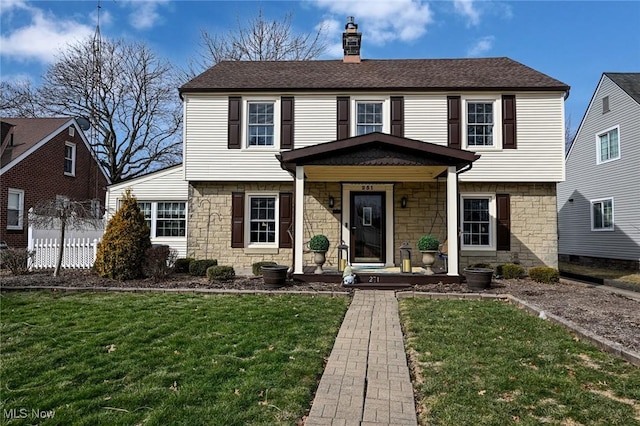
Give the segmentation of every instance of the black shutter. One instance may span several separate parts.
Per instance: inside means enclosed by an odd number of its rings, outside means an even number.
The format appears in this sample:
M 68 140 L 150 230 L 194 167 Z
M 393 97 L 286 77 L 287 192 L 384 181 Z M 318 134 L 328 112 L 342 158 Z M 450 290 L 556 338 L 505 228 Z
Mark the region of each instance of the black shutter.
M 245 194 L 241 192 L 234 192 L 232 195 L 232 210 L 231 214 L 232 220 L 231 248 L 244 248 L 244 198 Z
M 293 193 L 279 193 L 279 248 L 293 248 L 293 243 L 288 231 L 293 223 Z
M 347 95 L 347 97 L 337 97 L 337 140 L 349 138 L 350 134 L 350 99 Z
M 447 115 L 448 132 L 448 146 L 452 148 L 461 149 L 461 100 L 460 96 L 447 96 L 448 116 Z
M 503 145 L 503 149 L 517 149 L 516 132 L 516 104 L 515 95 L 502 95 L 502 115 Z
M 283 97 L 281 99 L 281 134 L 280 149 L 294 149 L 294 97 Z
M 229 97 L 228 122 L 228 149 L 241 149 L 241 97 Z
M 510 251 L 510 239 L 511 235 L 510 230 L 510 194 L 496 194 L 497 214 L 497 242 L 496 246 L 497 250 Z
M 391 134 L 400 137 L 404 137 L 404 97 L 400 96 L 393 96 L 390 98 L 391 102 Z

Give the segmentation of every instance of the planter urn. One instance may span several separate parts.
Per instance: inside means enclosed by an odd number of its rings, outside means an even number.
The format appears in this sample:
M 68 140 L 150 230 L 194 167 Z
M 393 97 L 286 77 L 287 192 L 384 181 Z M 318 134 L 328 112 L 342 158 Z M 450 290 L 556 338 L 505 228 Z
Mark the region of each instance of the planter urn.
M 314 251 L 314 258 L 313 260 L 316 265 L 316 268 L 314 272 L 316 274 L 323 274 L 324 271 L 323 271 L 322 267 L 326 260 L 326 251 Z
M 286 280 L 288 268 L 288 266 L 284 265 L 266 265 L 261 267 L 261 271 L 263 276 L 265 287 L 270 288 L 276 288 L 284 286 L 286 284 Z
M 436 259 L 436 255 L 437 251 L 427 250 L 425 251 L 421 251 L 422 255 L 422 262 L 424 266 L 426 275 L 433 275 L 434 273 L 431 267 L 432 267 Z
M 494 270 L 487 268 L 467 268 L 463 270 L 466 279 L 467 285 L 471 290 L 476 291 L 480 291 L 489 288 L 492 280 Z

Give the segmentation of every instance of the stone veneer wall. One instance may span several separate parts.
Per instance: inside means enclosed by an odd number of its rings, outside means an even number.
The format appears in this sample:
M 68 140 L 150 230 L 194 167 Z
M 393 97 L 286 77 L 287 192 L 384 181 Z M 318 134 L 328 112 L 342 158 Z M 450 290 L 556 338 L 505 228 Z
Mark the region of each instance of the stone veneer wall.
M 459 183 L 459 193 L 477 192 L 482 193 L 505 193 L 510 194 L 511 217 L 511 250 L 494 252 L 466 251 L 461 252 L 461 269 L 475 263 L 490 263 L 494 265 L 516 261 L 520 262 L 525 268 L 544 265 L 557 268 L 558 264 L 556 190 L 555 183 L 520 183 L 516 184 L 488 183 Z

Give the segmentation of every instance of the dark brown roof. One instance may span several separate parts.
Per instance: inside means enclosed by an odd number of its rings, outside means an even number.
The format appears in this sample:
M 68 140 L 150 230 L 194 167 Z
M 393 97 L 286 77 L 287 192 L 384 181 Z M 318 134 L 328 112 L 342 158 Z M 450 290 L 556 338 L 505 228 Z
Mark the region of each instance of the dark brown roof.
M 616 73 L 606 72 L 605 75 L 607 76 L 638 103 L 640 104 L 640 73 Z
M 363 135 L 281 152 L 277 156 L 283 168 L 293 172 L 296 165 L 365 165 L 382 166 L 425 165 L 455 165 L 459 169 L 477 160 L 480 156 L 470 151 L 455 149 L 422 141 L 390 135 L 383 133 L 376 132 Z
M 568 91 L 570 86 L 506 57 L 500 58 L 444 59 L 370 60 L 363 60 L 360 64 L 345 63 L 341 60 L 311 61 L 230 61 L 220 62 L 182 86 L 179 92 L 242 92 L 276 90 L 280 91 L 307 90 L 315 91 L 328 90 L 368 91 L 375 90 L 447 91 L 468 90 L 551 90 Z
M 7 128 L 5 138 L 2 142 L 2 150 L 0 164 L 2 168 L 23 154 L 35 145 L 72 120 L 72 118 L 67 117 L 65 118 L 0 118 L 0 120 L 3 124 L 3 129 Z M 13 134 L 13 145 L 10 145 L 10 139 Z M 9 129 L 5 123 L 12 125 Z

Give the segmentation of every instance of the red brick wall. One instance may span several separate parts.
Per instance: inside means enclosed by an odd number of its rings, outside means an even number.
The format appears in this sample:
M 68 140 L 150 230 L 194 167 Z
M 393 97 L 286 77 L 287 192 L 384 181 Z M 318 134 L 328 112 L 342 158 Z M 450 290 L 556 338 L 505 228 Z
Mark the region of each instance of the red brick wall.
M 79 128 L 75 130 L 75 136 L 69 136 L 69 130 L 65 129 L 18 164 L 2 175 L 0 185 L 0 240 L 5 240 L 10 247 L 27 247 L 28 226 L 27 211 L 40 201 L 56 199 L 56 195 L 64 195 L 73 200 L 81 201 L 93 199 L 98 199 L 104 207 L 107 181 L 81 139 Z M 24 190 L 24 205 L 23 230 L 7 230 L 7 212 L 8 192 L 9 188 Z M 76 144 L 75 176 L 66 176 L 64 172 L 65 142 L 71 142 Z

